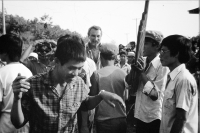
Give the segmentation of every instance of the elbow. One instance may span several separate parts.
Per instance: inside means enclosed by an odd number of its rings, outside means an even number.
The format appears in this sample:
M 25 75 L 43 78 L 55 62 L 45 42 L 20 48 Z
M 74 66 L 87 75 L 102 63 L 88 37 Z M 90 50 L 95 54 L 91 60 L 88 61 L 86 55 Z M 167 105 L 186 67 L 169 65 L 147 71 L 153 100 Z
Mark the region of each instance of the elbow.
M 15 121 L 11 118 L 11 121 L 15 128 L 18 129 L 22 127 L 23 126 L 19 126 L 21 125 Z

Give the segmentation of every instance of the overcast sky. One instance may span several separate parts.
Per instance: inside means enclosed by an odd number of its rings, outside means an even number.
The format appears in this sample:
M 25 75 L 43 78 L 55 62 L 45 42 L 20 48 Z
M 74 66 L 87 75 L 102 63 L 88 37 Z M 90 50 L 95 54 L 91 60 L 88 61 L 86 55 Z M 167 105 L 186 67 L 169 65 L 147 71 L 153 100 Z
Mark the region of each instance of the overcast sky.
M 39 18 L 45 14 L 49 15 L 52 19 L 54 25 L 59 25 L 63 29 L 68 29 L 71 31 L 76 31 L 82 35 L 86 37 L 88 28 L 93 25 L 97 25 L 101 27 L 103 31 L 102 42 L 108 42 L 115 41 L 116 44 L 121 44 L 125 45 L 131 41 L 136 41 L 136 26 L 138 30 L 139 23 L 144 7 L 145 1 L 141 0 L 142 1 L 13 1 L 4 1 L 4 6 L 6 9 L 7 14 L 19 15 L 26 19 L 30 19 Z M 198 0 L 188 0 L 178 1 L 174 0 L 168 1 L 162 1 L 150 0 L 149 7 L 149 11 L 147 23 L 147 30 L 157 30 L 162 32 L 166 36 L 173 34 L 179 34 L 190 37 L 195 36 L 199 33 L 199 14 L 189 14 L 188 10 L 196 8 L 199 6 Z

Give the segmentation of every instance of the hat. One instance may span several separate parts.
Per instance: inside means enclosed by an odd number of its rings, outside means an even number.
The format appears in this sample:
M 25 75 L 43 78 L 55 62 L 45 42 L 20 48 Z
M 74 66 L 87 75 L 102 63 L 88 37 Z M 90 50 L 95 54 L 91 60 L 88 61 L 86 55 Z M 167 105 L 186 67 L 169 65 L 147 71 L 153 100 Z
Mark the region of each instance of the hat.
M 161 42 L 163 38 L 163 34 L 161 32 L 157 31 L 148 30 L 150 31 L 146 31 L 146 33 L 145 37 L 146 37 L 150 38 L 158 42 L 158 43 L 162 43 Z
M 29 57 L 36 57 L 34 58 L 38 59 L 38 54 L 34 52 L 33 52 L 29 54 Z
M 133 56 L 135 56 L 135 52 L 128 52 L 128 56 L 127 54 L 128 57 Z
M 105 54 L 112 55 L 117 55 L 119 50 L 118 50 L 117 46 L 113 44 L 105 43 L 104 45 L 103 43 L 100 47 L 100 52 Z

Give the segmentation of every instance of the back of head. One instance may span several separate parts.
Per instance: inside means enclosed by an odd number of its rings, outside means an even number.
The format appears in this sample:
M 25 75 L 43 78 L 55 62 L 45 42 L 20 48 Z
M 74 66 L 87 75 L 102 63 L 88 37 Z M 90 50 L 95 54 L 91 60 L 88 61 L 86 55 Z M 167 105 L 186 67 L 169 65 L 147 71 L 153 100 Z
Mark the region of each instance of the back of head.
M 9 59 L 11 62 L 15 62 L 19 61 L 21 56 L 23 43 L 20 37 L 14 34 L 5 34 L 7 35 L 2 35 L 0 38 L 0 54 L 6 53 L 7 54 Z
M 61 38 L 57 45 L 57 48 L 55 53 L 55 57 L 60 61 L 61 65 L 63 65 L 68 62 L 68 61 L 73 60 L 80 62 L 84 62 L 86 59 L 86 52 L 84 43 L 82 39 L 83 38 L 81 38 L 77 35 L 66 35 L 66 36 Z
M 186 63 L 190 60 L 191 54 L 191 41 L 187 38 L 183 36 L 179 35 L 171 35 L 163 39 L 162 44 L 161 42 L 161 47 L 165 46 L 166 47 L 170 50 L 170 54 L 171 56 L 175 56 L 178 55 L 178 59 L 180 63 Z
M 100 53 L 102 57 L 106 60 L 115 60 L 116 57 L 119 51 L 118 50 L 117 46 L 113 44 L 109 43 L 103 43 L 100 48 Z
M 101 36 L 102 34 L 102 30 L 101 27 L 97 26 L 93 25 L 95 26 L 91 26 L 88 30 L 88 37 L 90 34 L 91 29 L 98 30 L 100 30 L 101 32 Z

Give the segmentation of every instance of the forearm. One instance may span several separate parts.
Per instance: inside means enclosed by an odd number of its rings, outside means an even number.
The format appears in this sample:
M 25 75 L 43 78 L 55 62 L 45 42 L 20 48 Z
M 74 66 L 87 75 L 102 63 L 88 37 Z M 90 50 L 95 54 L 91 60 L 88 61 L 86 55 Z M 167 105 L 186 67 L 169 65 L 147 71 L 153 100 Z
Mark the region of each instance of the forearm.
M 182 133 L 184 125 L 185 125 L 186 121 L 187 120 L 181 119 L 176 118 L 172 126 L 170 133 Z
M 93 96 L 89 96 L 86 101 L 87 108 L 88 110 L 92 110 L 92 109 L 96 108 L 96 106 L 104 99 L 101 97 L 101 93 L 97 94 L 99 95 Z
M 23 126 L 24 125 L 24 121 L 25 121 L 21 106 L 21 100 L 14 100 L 11 112 L 11 120 L 13 124 L 16 128 L 19 128 Z

